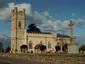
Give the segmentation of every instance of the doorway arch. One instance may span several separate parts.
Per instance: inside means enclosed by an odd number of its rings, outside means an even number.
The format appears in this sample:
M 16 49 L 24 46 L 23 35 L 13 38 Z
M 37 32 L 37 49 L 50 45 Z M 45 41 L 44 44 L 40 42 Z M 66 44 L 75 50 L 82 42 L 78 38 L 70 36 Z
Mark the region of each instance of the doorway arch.
M 28 49 L 27 45 L 23 45 L 20 47 L 21 51 L 21 52 L 26 53 Z

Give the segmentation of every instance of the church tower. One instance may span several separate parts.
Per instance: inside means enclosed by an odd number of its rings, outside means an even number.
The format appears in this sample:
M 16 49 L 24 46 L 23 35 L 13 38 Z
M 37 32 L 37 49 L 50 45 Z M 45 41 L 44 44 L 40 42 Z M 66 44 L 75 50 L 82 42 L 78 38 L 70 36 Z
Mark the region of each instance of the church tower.
M 24 9 L 21 11 L 20 12 L 16 6 L 12 11 L 12 20 L 11 33 L 11 52 L 15 53 L 16 52 L 20 52 L 21 51 L 20 46 L 24 45 L 25 43 L 25 34 L 26 36 L 25 31 L 25 9 Z

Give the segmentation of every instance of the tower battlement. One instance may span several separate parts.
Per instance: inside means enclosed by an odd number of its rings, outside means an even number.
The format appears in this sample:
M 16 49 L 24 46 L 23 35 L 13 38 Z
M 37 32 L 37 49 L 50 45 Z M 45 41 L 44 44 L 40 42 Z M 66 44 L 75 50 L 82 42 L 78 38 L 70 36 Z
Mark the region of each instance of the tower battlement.
M 25 9 L 24 8 L 21 10 L 18 9 L 18 7 L 15 7 L 12 11 L 13 16 L 14 14 L 23 15 L 25 14 Z

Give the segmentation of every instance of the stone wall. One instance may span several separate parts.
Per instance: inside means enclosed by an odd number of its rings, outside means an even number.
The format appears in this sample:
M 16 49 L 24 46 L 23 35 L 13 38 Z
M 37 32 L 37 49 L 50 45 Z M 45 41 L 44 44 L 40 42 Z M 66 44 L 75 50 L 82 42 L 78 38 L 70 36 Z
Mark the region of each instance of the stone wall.
M 85 54 L 60 54 L 56 53 L 58 54 L 3 54 L 4 57 L 6 57 L 18 59 L 30 60 L 44 62 L 42 63 L 49 64 L 85 64 Z

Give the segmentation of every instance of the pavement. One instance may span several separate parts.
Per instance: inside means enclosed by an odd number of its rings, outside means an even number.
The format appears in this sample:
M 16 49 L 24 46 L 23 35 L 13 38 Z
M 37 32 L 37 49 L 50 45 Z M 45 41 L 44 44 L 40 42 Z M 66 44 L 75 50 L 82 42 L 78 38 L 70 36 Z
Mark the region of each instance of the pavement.
M 0 55 L 0 64 L 43 64 L 43 63 L 36 61 L 25 60 L 19 59 L 13 59 L 5 57 L 1 57 Z

